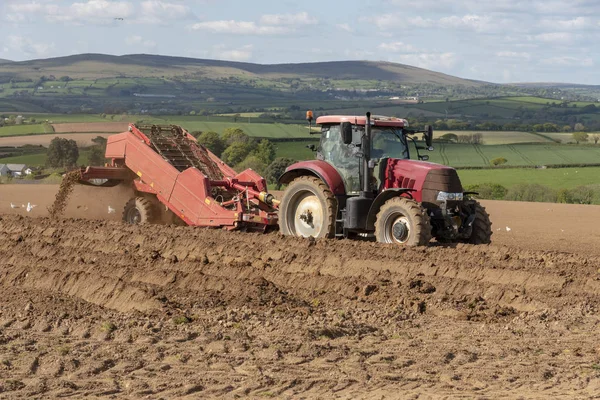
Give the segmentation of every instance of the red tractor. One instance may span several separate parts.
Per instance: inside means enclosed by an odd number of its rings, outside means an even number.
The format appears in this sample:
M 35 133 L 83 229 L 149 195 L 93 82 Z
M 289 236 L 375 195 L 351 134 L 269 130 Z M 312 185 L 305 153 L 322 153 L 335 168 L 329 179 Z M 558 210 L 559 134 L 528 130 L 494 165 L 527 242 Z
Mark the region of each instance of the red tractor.
M 315 122 L 322 127 L 320 143 L 316 149 L 317 160 L 299 162 L 290 166 L 279 180 L 281 184 L 287 184 L 279 209 L 279 227 L 283 234 L 297 236 L 330 237 L 374 236 L 378 242 L 406 245 L 426 245 L 433 237 L 442 242 L 460 242 L 476 244 L 491 243 L 491 223 L 485 208 L 469 196 L 476 193 L 465 192 L 455 169 L 426 161 L 428 156 L 420 154 L 414 135 L 423 133 L 427 150 L 432 150 L 433 129 L 429 127 L 422 131 L 408 129 L 408 122 L 403 119 L 367 115 L 365 116 L 321 116 Z M 414 142 L 418 160 L 410 160 L 409 141 Z M 312 119 L 312 113 L 307 118 Z

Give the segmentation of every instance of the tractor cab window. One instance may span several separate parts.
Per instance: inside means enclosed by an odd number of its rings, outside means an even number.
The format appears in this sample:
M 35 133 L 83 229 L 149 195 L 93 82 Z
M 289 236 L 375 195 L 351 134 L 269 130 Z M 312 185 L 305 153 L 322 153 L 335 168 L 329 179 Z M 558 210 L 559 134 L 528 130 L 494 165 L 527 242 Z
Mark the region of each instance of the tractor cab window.
M 401 129 L 392 127 L 388 128 L 377 128 L 373 127 L 371 131 L 372 142 L 371 157 L 379 159 L 384 158 L 388 158 L 405 159 L 409 158 L 409 153 L 406 138 Z
M 343 180 L 348 194 L 360 192 L 360 159 L 355 155 L 358 148 L 353 144 L 347 145 L 342 142 L 340 125 L 331 125 L 329 126 L 322 126 L 320 143 L 317 155 L 317 158 L 327 162 L 336 168 Z M 354 143 L 360 143 L 360 134 L 356 132 L 356 140 L 353 140 Z

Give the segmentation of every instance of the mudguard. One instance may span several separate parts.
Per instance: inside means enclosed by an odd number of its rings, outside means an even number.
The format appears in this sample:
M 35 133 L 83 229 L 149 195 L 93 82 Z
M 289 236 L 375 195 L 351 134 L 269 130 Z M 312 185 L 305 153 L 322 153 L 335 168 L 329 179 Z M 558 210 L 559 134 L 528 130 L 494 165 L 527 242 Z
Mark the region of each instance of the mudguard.
M 337 170 L 327 162 L 320 160 L 312 160 L 310 161 L 304 161 L 296 163 L 288 167 L 283 175 L 279 179 L 279 184 L 287 184 L 299 176 L 308 175 L 314 176 L 320 179 L 327 184 L 333 194 L 337 196 L 346 194 L 345 186 L 341 177 Z

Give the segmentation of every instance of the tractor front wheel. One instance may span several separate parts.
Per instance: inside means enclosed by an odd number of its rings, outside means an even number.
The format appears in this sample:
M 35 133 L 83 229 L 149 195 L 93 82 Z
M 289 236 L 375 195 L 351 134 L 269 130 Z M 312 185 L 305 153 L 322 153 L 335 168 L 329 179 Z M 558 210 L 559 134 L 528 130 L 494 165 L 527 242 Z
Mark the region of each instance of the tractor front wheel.
M 472 225 L 472 232 L 470 238 L 466 240 L 466 244 L 467 243 L 478 245 L 483 244 L 487 244 L 491 243 L 492 229 L 492 224 L 490 220 L 489 215 L 486 210 L 479 202 L 475 202 L 473 209 L 475 214 L 475 218 Z
M 123 221 L 130 224 L 146 224 L 157 223 L 159 213 L 156 206 L 149 198 L 139 196 L 129 200 L 124 208 L 123 215 Z
M 429 216 L 419 204 L 413 200 L 401 197 L 395 197 L 385 202 L 376 217 L 375 230 L 375 235 L 378 242 L 385 243 L 393 243 L 408 246 L 418 246 L 427 245 L 431 239 L 431 228 Z
M 331 238 L 335 236 L 335 218 L 337 210 L 337 202 L 332 192 L 322 180 L 312 176 L 301 176 L 290 183 L 284 192 L 279 210 L 279 220 L 280 230 L 284 235 L 319 238 Z

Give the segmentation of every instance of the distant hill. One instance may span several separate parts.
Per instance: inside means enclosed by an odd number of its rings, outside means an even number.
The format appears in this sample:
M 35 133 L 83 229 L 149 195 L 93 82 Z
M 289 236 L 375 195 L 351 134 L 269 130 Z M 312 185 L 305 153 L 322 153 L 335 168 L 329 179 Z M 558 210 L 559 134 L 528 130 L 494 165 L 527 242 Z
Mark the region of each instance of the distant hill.
M 392 81 L 410 83 L 428 83 L 442 85 L 480 86 L 488 83 L 479 81 L 464 79 L 437 72 L 402 64 L 387 62 L 357 61 L 341 61 L 291 64 L 272 64 L 268 65 L 238 62 L 152 55 L 143 54 L 116 56 L 97 54 L 83 54 L 64 57 L 16 62 L 0 65 L 0 75 L 28 78 L 38 78 L 43 75 L 66 76 L 73 78 L 87 79 L 123 76 L 132 77 L 165 77 L 186 76 L 192 78 L 220 78 L 234 76 L 238 77 L 271 79 L 284 78 L 298 78 L 303 79 L 312 78 Z
M 14 61 L 4 59 L 0 59 L 0 64 L 4 64 L 11 63 Z

